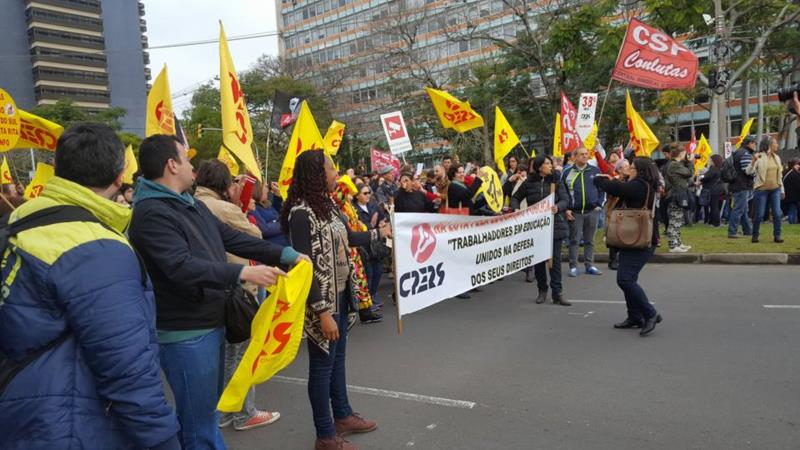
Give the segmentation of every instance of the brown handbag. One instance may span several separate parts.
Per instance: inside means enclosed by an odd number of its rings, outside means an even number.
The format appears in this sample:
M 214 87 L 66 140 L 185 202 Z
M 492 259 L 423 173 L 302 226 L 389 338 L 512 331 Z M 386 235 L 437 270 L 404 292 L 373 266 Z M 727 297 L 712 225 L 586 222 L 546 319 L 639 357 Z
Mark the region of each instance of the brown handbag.
M 610 212 L 606 228 L 606 244 L 609 248 L 632 249 L 642 249 L 649 248 L 652 244 L 654 211 L 646 206 L 650 198 L 650 187 L 648 184 L 648 189 L 643 208 L 639 209 L 634 209 L 624 208 L 614 209 Z

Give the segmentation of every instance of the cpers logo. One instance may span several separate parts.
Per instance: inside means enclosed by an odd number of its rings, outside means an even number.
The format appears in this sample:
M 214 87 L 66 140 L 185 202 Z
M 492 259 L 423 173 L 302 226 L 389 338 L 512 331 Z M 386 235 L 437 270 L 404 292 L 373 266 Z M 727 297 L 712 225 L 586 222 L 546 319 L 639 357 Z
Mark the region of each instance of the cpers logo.
M 410 295 L 415 295 L 438 287 L 442 285 L 444 281 L 445 275 L 442 262 L 435 265 L 430 265 L 424 266 L 401 275 L 399 281 L 399 291 L 401 297 L 407 297 Z M 436 237 L 432 229 L 429 224 L 422 224 L 412 227 L 411 253 L 417 263 L 422 264 L 429 260 L 433 253 L 436 245 Z
M 436 245 L 436 237 L 429 224 L 426 223 L 417 225 L 412 228 L 411 252 L 415 259 L 419 263 L 423 263 L 427 261 L 433 253 Z

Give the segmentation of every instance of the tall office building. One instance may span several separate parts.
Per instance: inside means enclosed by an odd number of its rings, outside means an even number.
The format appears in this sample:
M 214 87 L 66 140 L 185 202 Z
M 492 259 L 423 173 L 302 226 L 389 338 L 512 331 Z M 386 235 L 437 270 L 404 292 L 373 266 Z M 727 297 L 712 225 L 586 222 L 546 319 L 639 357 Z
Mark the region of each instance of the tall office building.
M 143 135 L 146 104 L 147 84 L 150 79 L 149 61 L 143 3 L 133 0 L 9 0 L 4 2 L 4 10 L 0 17 L 0 29 L 4 30 L 0 45 L 0 86 L 12 96 L 21 109 L 30 109 L 39 105 L 53 104 L 64 98 L 72 100 L 74 104 L 90 112 L 121 106 L 128 114 L 122 119 L 124 131 Z

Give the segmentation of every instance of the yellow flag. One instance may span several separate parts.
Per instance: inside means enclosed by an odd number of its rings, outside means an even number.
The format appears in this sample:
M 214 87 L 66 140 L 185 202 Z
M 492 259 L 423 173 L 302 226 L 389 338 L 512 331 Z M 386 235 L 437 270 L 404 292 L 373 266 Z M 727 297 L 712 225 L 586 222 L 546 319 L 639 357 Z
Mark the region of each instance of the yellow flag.
M 277 285 L 259 309 L 252 323 L 251 339 L 242 359 L 218 402 L 217 409 L 223 412 L 236 412 L 241 410 L 246 395 L 251 386 L 265 382 L 293 361 L 297 353 L 303 332 L 306 301 L 310 289 L 313 273 L 311 263 L 302 260 L 284 277 L 280 277 Z
M 37 163 L 36 173 L 30 183 L 26 188 L 24 192 L 24 199 L 30 200 L 40 195 L 46 184 L 54 175 L 54 167 L 44 163 Z
M 428 93 L 439 118 L 444 128 L 451 128 L 461 133 L 484 125 L 483 118 L 473 110 L 468 102 L 462 102 L 447 92 L 426 87 L 427 94 Z
M 328 129 L 324 138 L 325 149 L 326 153 L 333 157 L 337 154 L 341 145 L 345 128 L 345 124 L 339 122 L 334 120 Z
M 694 162 L 695 168 L 695 173 L 697 173 L 706 166 L 709 160 L 712 153 L 711 147 L 703 134 L 701 132 L 701 137 L 699 141 L 695 150 L 695 158 Z
M 559 157 L 563 156 L 561 145 L 561 117 L 560 113 L 557 113 L 556 118 L 554 130 L 553 143 L 552 155 L 555 157 Z
M 736 146 L 737 150 L 741 145 L 744 139 L 747 137 L 754 122 L 755 118 L 750 118 L 743 127 L 738 141 Z
M 289 187 L 292 182 L 295 162 L 298 155 L 303 152 L 309 150 L 317 150 L 324 149 L 324 142 L 321 136 L 315 120 L 306 101 L 303 101 L 290 139 L 279 177 L 279 187 L 283 198 L 287 198 Z
M 138 170 L 138 163 L 133 151 L 131 145 L 128 145 L 125 150 L 125 169 L 124 173 L 123 182 L 132 185 L 134 181 L 134 175 Z
M 241 161 L 247 170 L 260 181 L 262 180 L 260 170 L 252 150 L 253 133 L 244 93 L 241 88 L 229 51 L 222 23 L 220 21 L 220 86 L 223 145 Z
M 2 166 L 0 166 L 0 184 L 12 184 L 14 183 L 12 175 L 8 164 L 5 155 L 2 162 Z
M 484 193 L 484 197 L 490 209 L 496 213 L 499 213 L 503 207 L 504 201 L 502 186 L 500 179 L 495 171 L 490 166 L 484 166 L 479 173 L 482 183 L 478 193 Z
M 240 167 L 239 163 L 235 159 L 224 147 L 221 147 L 219 152 L 217 156 L 217 159 L 224 163 L 229 169 L 231 176 L 235 177 L 240 174 Z
M 631 143 L 634 149 L 636 156 L 645 156 L 649 157 L 652 153 L 654 149 L 658 147 L 659 141 L 645 121 L 634 108 L 628 91 L 626 91 L 626 104 L 627 124 L 630 135 Z
M 58 138 L 60 137 L 64 130 L 64 128 L 56 123 L 22 110 L 17 110 L 19 115 L 20 123 L 20 136 L 14 148 L 29 148 L 50 150 L 55 151 Z
M 176 130 L 166 64 L 165 64 L 155 80 L 147 97 L 146 125 L 145 134 L 146 137 L 156 134 L 176 135 Z
M 505 173 L 506 169 L 504 163 L 504 158 L 514 147 L 520 143 L 519 138 L 502 112 L 499 107 L 495 107 L 495 114 L 494 147 L 494 158 L 497 166 L 501 173 Z

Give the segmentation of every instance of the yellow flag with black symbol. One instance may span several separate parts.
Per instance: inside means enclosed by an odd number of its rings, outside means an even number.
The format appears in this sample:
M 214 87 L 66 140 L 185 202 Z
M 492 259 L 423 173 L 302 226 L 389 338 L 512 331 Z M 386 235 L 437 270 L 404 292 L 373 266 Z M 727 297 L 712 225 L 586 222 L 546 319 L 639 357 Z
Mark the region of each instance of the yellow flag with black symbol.
M 459 100 L 447 92 L 426 87 L 425 89 L 429 95 L 435 110 L 444 128 L 450 128 L 461 133 L 480 127 L 484 125 L 484 120 L 478 113 L 474 111 L 469 103 Z
M 167 72 L 167 66 L 165 64 L 155 80 L 147 97 L 146 126 L 145 137 L 157 134 L 176 135 L 175 118 L 172 106 L 171 96 Z
M 737 143 L 736 146 L 737 150 L 742 144 L 744 139 L 747 137 L 754 122 L 755 118 L 752 118 L 748 120 L 743 127 Z
M 58 140 L 64 130 L 62 126 L 56 123 L 22 110 L 18 110 L 20 122 L 20 136 L 14 148 L 26 148 L 43 149 L 55 151 Z
M 132 185 L 134 181 L 134 176 L 138 169 L 138 163 L 136 157 L 134 153 L 131 145 L 128 145 L 125 150 L 125 169 L 123 178 L 123 182 Z
M 287 198 L 289 187 L 292 182 L 295 163 L 297 156 L 301 153 L 308 150 L 323 150 L 325 147 L 324 141 L 320 133 L 315 120 L 306 101 L 303 101 L 300 107 L 300 111 L 296 120 L 282 166 L 278 183 L 282 198 Z
M 13 184 L 14 182 L 7 160 L 4 155 L 2 163 L 2 166 L 0 166 L 0 178 L 1 184 Z
M 652 153 L 654 149 L 658 147 L 659 141 L 646 122 L 635 109 L 632 103 L 629 93 L 626 90 L 626 104 L 627 124 L 630 136 L 630 140 L 636 156 L 641 156 L 649 157 Z
M 555 123 L 553 140 L 552 155 L 555 157 L 559 157 L 563 156 L 561 148 L 561 117 L 560 113 L 557 113 Z
M 324 138 L 325 148 L 326 153 L 332 157 L 337 155 L 342 143 L 345 128 L 345 124 L 334 120 L 328 129 Z
M 699 141 L 695 150 L 695 158 L 694 162 L 695 170 L 695 175 L 706 166 L 710 158 L 712 151 L 710 145 L 703 134 L 701 132 L 701 137 Z
M 239 163 L 235 159 L 224 147 L 221 147 L 219 152 L 217 156 L 217 159 L 225 164 L 228 168 L 232 177 L 240 175 L 240 167 Z
M 494 169 L 488 166 L 484 166 L 479 172 L 478 176 L 482 181 L 481 187 L 478 192 L 483 194 L 488 206 L 493 212 L 497 213 L 501 212 L 504 203 L 504 199 L 501 181 Z
M 24 199 L 30 200 L 39 196 L 43 190 L 46 184 L 54 175 L 54 167 L 48 164 L 42 163 L 37 163 L 36 173 L 30 183 L 26 188 L 24 192 Z
M 254 136 L 244 93 L 242 89 L 230 55 L 222 23 L 220 21 L 219 49 L 220 53 L 220 92 L 223 146 L 236 156 L 244 165 L 248 172 L 261 181 L 262 177 L 259 167 L 252 149 L 253 140 Z
M 499 107 L 495 107 L 495 114 L 494 147 L 494 159 L 497 166 L 501 173 L 505 173 L 506 169 L 504 162 L 505 157 L 520 141 L 517 135 L 504 115 Z
M 252 323 L 251 338 L 245 353 L 218 402 L 217 409 L 222 412 L 237 412 L 241 410 L 246 396 L 251 386 L 265 382 L 278 372 L 287 366 L 295 359 L 302 338 L 306 302 L 311 285 L 313 271 L 311 263 L 304 260 L 298 264 L 284 277 L 279 277 L 277 285 L 272 288 L 270 296 L 261 305 Z

